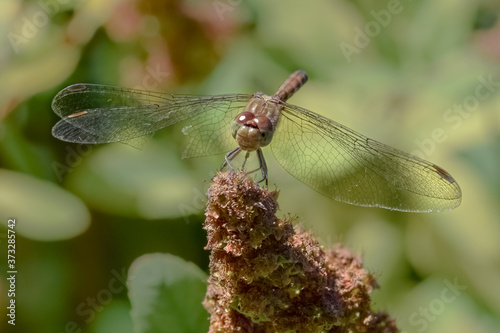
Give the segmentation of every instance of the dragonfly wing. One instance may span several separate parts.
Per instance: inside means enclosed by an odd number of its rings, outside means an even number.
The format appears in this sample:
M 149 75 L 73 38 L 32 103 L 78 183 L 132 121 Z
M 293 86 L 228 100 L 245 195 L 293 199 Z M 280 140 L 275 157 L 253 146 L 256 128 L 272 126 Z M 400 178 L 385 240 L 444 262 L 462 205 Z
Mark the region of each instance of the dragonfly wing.
M 284 110 L 270 146 L 277 160 L 285 170 L 315 190 L 328 197 L 344 202 L 356 205 L 381 207 L 400 211 L 423 212 L 448 210 L 457 207 L 461 201 L 461 190 L 453 178 L 443 169 L 431 163 L 366 137 L 334 121 L 302 108 L 286 103 Z
M 89 109 L 112 108 L 129 107 L 145 105 L 161 105 L 171 100 L 171 95 L 167 94 L 118 87 L 95 84 L 80 84 L 82 83 L 69 86 L 60 91 L 54 98 L 52 102 L 52 110 L 62 118 L 78 112 Z
M 54 127 L 52 132 L 55 137 L 65 141 L 83 143 L 134 142 L 136 138 L 151 135 L 156 131 L 187 119 L 192 118 L 194 123 L 192 134 L 195 139 L 190 140 L 196 148 L 190 156 L 197 156 L 196 153 L 212 154 L 220 151 L 222 147 L 216 147 L 216 141 L 206 141 L 207 133 L 214 135 L 222 131 L 223 124 L 212 121 L 209 116 L 218 119 L 230 118 L 234 110 L 250 99 L 251 95 L 236 95 L 196 96 L 174 95 L 109 86 L 89 84 L 77 84 L 65 88 L 55 96 L 52 105 L 53 111 L 62 118 Z M 227 132 L 221 141 L 226 142 L 231 133 Z M 202 141 L 194 144 L 197 138 Z
M 53 136 L 63 141 L 90 144 L 128 141 L 135 138 L 150 134 L 163 127 L 156 114 L 159 106 L 142 106 L 140 107 L 121 107 L 101 109 L 102 108 L 92 108 L 78 111 L 71 115 L 63 117 L 52 129 Z M 141 114 L 140 122 L 135 119 Z
M 200 112 L 190 120 L 188 125 L 183 128 L 183 133 L 187 136 L 188 142 L 181 158 L 186 158 L 206 156 L 215 154 L 226 153 L 235 148 L 238 144 L 232 136 L 232 132 L 231 128 L 234 118 L 240 113 L 251 97 L 248 96 L 241 101 L 234 101 L 229 105 L 226 103 L 219 104 L 215 103 L 210 109 L 205 112 Z

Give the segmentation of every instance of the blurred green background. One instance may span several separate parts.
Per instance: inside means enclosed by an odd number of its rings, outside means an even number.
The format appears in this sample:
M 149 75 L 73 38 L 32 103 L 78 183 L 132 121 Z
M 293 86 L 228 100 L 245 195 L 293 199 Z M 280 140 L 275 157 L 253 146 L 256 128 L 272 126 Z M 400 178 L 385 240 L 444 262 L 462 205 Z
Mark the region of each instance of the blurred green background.
M 281 1 L 192 0 L 182 1 L 112 0 L 65 0 L 5 1 L 0 2 L 0 203 L 0 294 L 0 330 L 20 332 L 69 332 L 68 323 L 76 323 L 76 332 L 132 332 L 126 288 L 120 282 L 134 259 L 146 253 L 160 252 L 175 254 L 207 271 L 208 259 L 202 227 L 205 192 L 223 156 L 181 160 L 185 140 L 178 128 L 161 130 L 142 151 L 120 144 L 89 146 L 61 142 L 51 137 L 51 128 L 59 118 L 51 111 L 51 99 L 65 86 L 80 82 L 98 83 L 173 93 L 209 94 L 266 92 L 271 95 L 294 69 L 304 69 L 310 80 L 289 102 L 320 113 L 374 139 L 418 155 L 447 169 L 460 184 L 463 194 L 463 204 L 453 211 L 429 214 L 414 214 L 351 206 L 326 199 L 279 168 L 268 148 L 264 150 L 270 167 L 270 189 L 279 188 L 280 216 L 298 216 L 301 224 L 312 230 L 326 247 L 340 241 L 363 256 L 367 268 L 376 273 L 381 289 L 373 292 L 374 306 L 393 315 L 404 332 L 497 332 L 500 325 L 500 71 L 500 40 L 499 3 L 493 0 L 349 1 L 345 0 Z M 8 218 L 16 218 L 17 322 L 15 329 L 6 323 L 6 226 Z

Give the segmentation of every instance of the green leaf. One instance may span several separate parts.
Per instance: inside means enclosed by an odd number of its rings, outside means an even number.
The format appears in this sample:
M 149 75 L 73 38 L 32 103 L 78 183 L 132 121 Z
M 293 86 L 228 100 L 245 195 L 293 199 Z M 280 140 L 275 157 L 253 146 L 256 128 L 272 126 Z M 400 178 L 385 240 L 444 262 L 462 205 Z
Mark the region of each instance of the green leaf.
M 84 203 L 76 196 L 52 183 L 23 173 L 0 169 L 0 223 L 6 225 L 8 219 L 16 219 L 16 232 L 25 237 L 33 240 L 48 241 L 64 240 L 77 236 L 85 231 L 90 224 L 90 214 Z
M 132 323 L 130 316 L 130 307 L 128 303 L 123 300 L 119 299 L 120 300 L 114 300 L 108 305 L 104 307 L 103 311 L 97 314 L 95 319 L 92 323 L 92 327 L 89 333 L 133 333 Z
M 129 271 L 128 285 L 130 301 L 132 306 L 131 315 L 136 333 L 156 332 L 199 333 L 208 332 L 208 314 L 201 304 L 206 291 L 206 274 L 193 264 L 173 255 L 156 253 L 143 256 L 135 260 Z

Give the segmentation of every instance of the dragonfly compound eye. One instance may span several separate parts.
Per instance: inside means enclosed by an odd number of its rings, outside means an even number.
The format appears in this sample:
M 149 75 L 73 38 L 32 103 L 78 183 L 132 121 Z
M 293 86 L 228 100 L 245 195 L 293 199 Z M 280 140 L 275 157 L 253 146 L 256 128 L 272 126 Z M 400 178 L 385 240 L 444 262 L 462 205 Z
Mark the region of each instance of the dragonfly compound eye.
M 244 125 L 248 125 L 248 122 L 254 119 L 255 115 L 251 112 L 242 112 L 236 116 L 232 124 L 232 137 L 236 139 L 239 129 Z
M 257 126 L 261 134 L 261 146 L 265 146 L 269 144 L 271 141 L 274 132 L 272 123 L 271 122 L 268 117 L 264 116 L 257 116 L 253 121 Z
M 246 111 L 248 112 L 243 112 L 237 115 L 235 119 L 235 121 L 241 124 L 247 124 L 248 122 L 249 121 L 255 118 L 255 115 L 251 112 Z

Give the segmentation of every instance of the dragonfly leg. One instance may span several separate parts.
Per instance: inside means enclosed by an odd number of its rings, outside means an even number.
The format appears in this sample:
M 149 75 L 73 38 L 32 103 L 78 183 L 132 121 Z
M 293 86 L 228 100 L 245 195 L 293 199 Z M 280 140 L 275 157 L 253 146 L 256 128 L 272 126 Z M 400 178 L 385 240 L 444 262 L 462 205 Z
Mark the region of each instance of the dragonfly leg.
M 265 183 L 267 187 L 268 185 L 268 172 L 267 167 L 264 156 L 261 149 L 259 148 L 257 151 L 258 158 L 261 172 L 263 177 L 259 182 L 259 183 L 265 180 Z
M 242 166 L 242 168 L 240 169 L 244 170 L 245 165 L 250 154 L 249 150 L 248 152 L 247 150 L 245 156 Z
M 266 187 L 268 185 L 267 172 L 267 166 L 261 149 L 260 148 L 255 152 L 257 152 L 259 163 L 259 168 L 256 169 L 245 173 L 245 177 L 246 176 L 259 170 L 261 170 L 262 174 L 262 179 L 257 182 L 259 183 L 263 181 L 267 182 L 266 183 Z
M 243 150 L 239 147 L 238 147 L 228 152 L 225 156 L 225 160 L 221 167 L 221 172 L 227 165 L 234 173 L 234 167 L 233 167 L 230 162 Z

